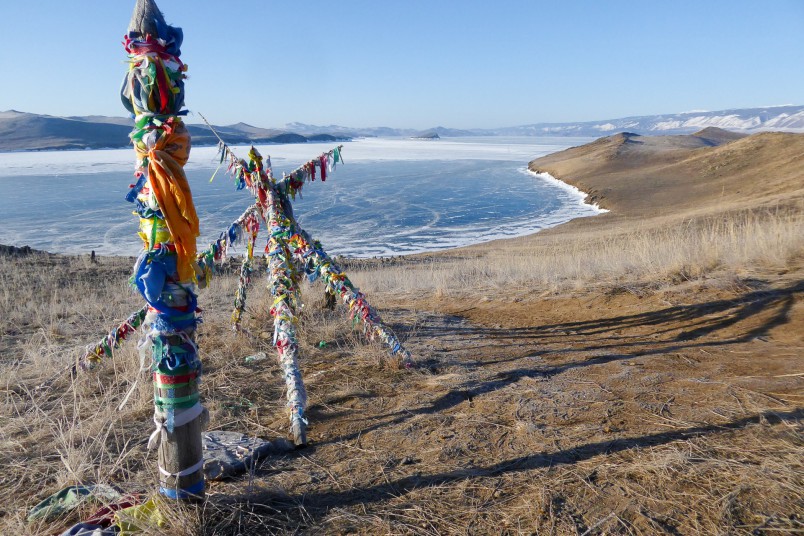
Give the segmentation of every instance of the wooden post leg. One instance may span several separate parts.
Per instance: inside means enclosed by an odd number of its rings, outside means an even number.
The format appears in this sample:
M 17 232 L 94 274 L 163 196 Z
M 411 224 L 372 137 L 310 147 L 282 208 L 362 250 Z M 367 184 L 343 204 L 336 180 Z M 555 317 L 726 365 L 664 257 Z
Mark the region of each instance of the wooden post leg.
M 161 361 L 156 365 L 154 374 L 155 418 L 159 443 L 159 490 L 162 495 L 171 499 L 202 501 L 206 492 L 203 468 L 203 455 L 202 434 L 208 420 L 208 413 L 200 403 L 198 384 L 200 373 L 200 363 L 195 354 L 185 352 L 194 347 L 194 330 L 189 330 L 184 336 L 174 335 L 169 336 L 155 335 L 161 339 L 155 340 L 154 351 L 163 351 Z M 165 344 L 169 345 L 168 350 L 164 352 Z
M 205 488 L 201 432 L 207 416 L 199 398 L 198 385 L 201 367 L 195 342 L 196 315 L 195 282 L 196 240 L 199 234 L 198 218 L 183 168 L 190 156 L 190 135 L 182 121 L 186 67 L 180 59 L 183 36 L 181 29 L 168 25 L 154 0 L 137 0 L 124 44 L 129 57 L 129 68 L 121 92 L 122 102 L 135 118 L 135 130 L 131 137 L 137 156 L 136 182 L 125 199 L 135 203 L 145 248 L 135 268 L 135 283 L 151 309 L 147 322 L 152 328 L 147 337 L 152 346 L 152 369 L 154 376 L 155 430 L 148 447 L 159 445 L 159 491 L 165 497 L 184 500 L 203 500 Z
M 290 430 L 294 443 L 298 447 L 303 447 L 307 445 L 306 431 L 307 423 L 304 413 L 306 406 L 306 392 L 298 363 L 298 345 L 292 344 L 283 349 L 280 359 L 280 364 L 282 368 L 286 384 L 290 423 Z
M 165 469 L 165 473 L 160 471 L 160 493 L 164 496 L 173 499 L 191 500 L 202 501 L 205 495 L 205 482 L 203 470 L 202 418 L 197 418 L 188 424 L 175 428 L 173 433 L 167 432 L 161 444 L 159 452 L 159 467 Z M 189 474 L 182 474 L 188 470 L 194 470 Z M 200 467 L 196 469 L 200 462 Z

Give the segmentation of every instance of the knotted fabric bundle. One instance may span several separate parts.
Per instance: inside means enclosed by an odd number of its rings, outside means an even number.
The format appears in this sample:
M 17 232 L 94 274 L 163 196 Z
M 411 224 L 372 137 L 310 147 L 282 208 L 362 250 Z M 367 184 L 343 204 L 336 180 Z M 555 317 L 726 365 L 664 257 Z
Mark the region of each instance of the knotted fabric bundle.
M 196 238 L 200 235 L 198 218 L 187 179 L 183 169 L 189 158 L 191 145 L 189 133 L 183 123 L 179 122 L 170 131 L 166 131 L 159 137 L 154 146 L 146 152 L 139 144 L 135 145 L 139 159 L 143 161 L 147 158 L 149 183 L 174 242 L 178 258 L 177 269 L 180 281 L 195 281 L 195 271 L 193 267 L 197 254 Z

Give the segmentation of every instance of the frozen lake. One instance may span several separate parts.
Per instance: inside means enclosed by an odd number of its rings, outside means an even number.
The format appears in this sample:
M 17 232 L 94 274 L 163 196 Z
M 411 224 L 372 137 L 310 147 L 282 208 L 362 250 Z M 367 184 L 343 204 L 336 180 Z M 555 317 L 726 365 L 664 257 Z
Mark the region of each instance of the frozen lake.
M 597 208 L 583 203 L 584 195 L 565 184 L 527 172 L 527 164 L 531 159 L 590 141 L 576 138 L 451 138 L 434 141 L 399 139 L 362 139 L 344 143 L 344 162 L 326 182 L 308 183 L 293 209 L 300 224 L 323 244 L 328 253 L 355 256 L 385 256 L 437 250 L 527 234 L 580 217 L 601 213 Z M 132 206 L 123 199 L 133 178 L 134 150 L 0 153 L 0 243 L 63 253 L 137 254 L 141 247 Z M 208 182 L 217 167 L 216 147 L 194 148 L 187 169 L 201 223 L 200 250 L 232 223 L 252 201 L 247 190 L 237 191 L 222 168 L 212 183 Z M 271 155 L 275 176 L 293 169 L 337 144 L 304 144 L 257 146 L 263 155 Z M 247 157 L 248 147 L 232 147 L 239 156 Z

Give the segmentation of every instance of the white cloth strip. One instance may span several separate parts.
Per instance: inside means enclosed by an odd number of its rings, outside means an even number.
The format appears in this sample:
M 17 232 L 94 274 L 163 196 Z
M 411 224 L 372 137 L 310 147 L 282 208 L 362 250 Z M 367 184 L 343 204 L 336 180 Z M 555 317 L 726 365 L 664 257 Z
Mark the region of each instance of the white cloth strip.
M 205 408 L 198 401 L 193 407 L 182 410 L 174 415 L 174 428 L 186 425 L 202 414 Z M 156 428 L 149 438 L 148 445 L 149 450 L 157 447 L 161 440 L 161 432 L 166 431 L 165 424 L 166 415 L 155 411 L 153 420 L 156 426 Z
M 161 474 L 167 477 L 173 477 L 177 478 L 191 475 L 203 469 L 205 459 L 204 461 L 203 457 L 199 462 L 192 466 L 177 473 L 170 473 L 160 466 L 158 468 Z

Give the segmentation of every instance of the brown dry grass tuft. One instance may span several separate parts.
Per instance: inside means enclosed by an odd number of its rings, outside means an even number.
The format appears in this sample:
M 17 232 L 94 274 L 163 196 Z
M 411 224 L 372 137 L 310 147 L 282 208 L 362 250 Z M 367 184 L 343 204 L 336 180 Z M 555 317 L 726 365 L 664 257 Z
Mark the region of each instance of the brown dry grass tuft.
M 553 235 L 515 247 L 490 247 L 475 254 L 470 251 L 458 258 L 427 256 L 418 261 L 389 268 L 381 264 L 355 269 L 367 291 L 392 293 L 425 292 L 438 299 L 465 294 L 466 290 L 490 294 L 518 289 L 553 293 L 589 287 L 646 286 L 654 287 L 713 277 L 724 280 L 746 277 L 756 271 L 783 270 L 798 260 L 804 250 L 804 203 L 758 211 L 725 212 L 716 216 L 644 222 L 625 229 L 602 229 L 600 233 L 569 236 L 563 234 Z

